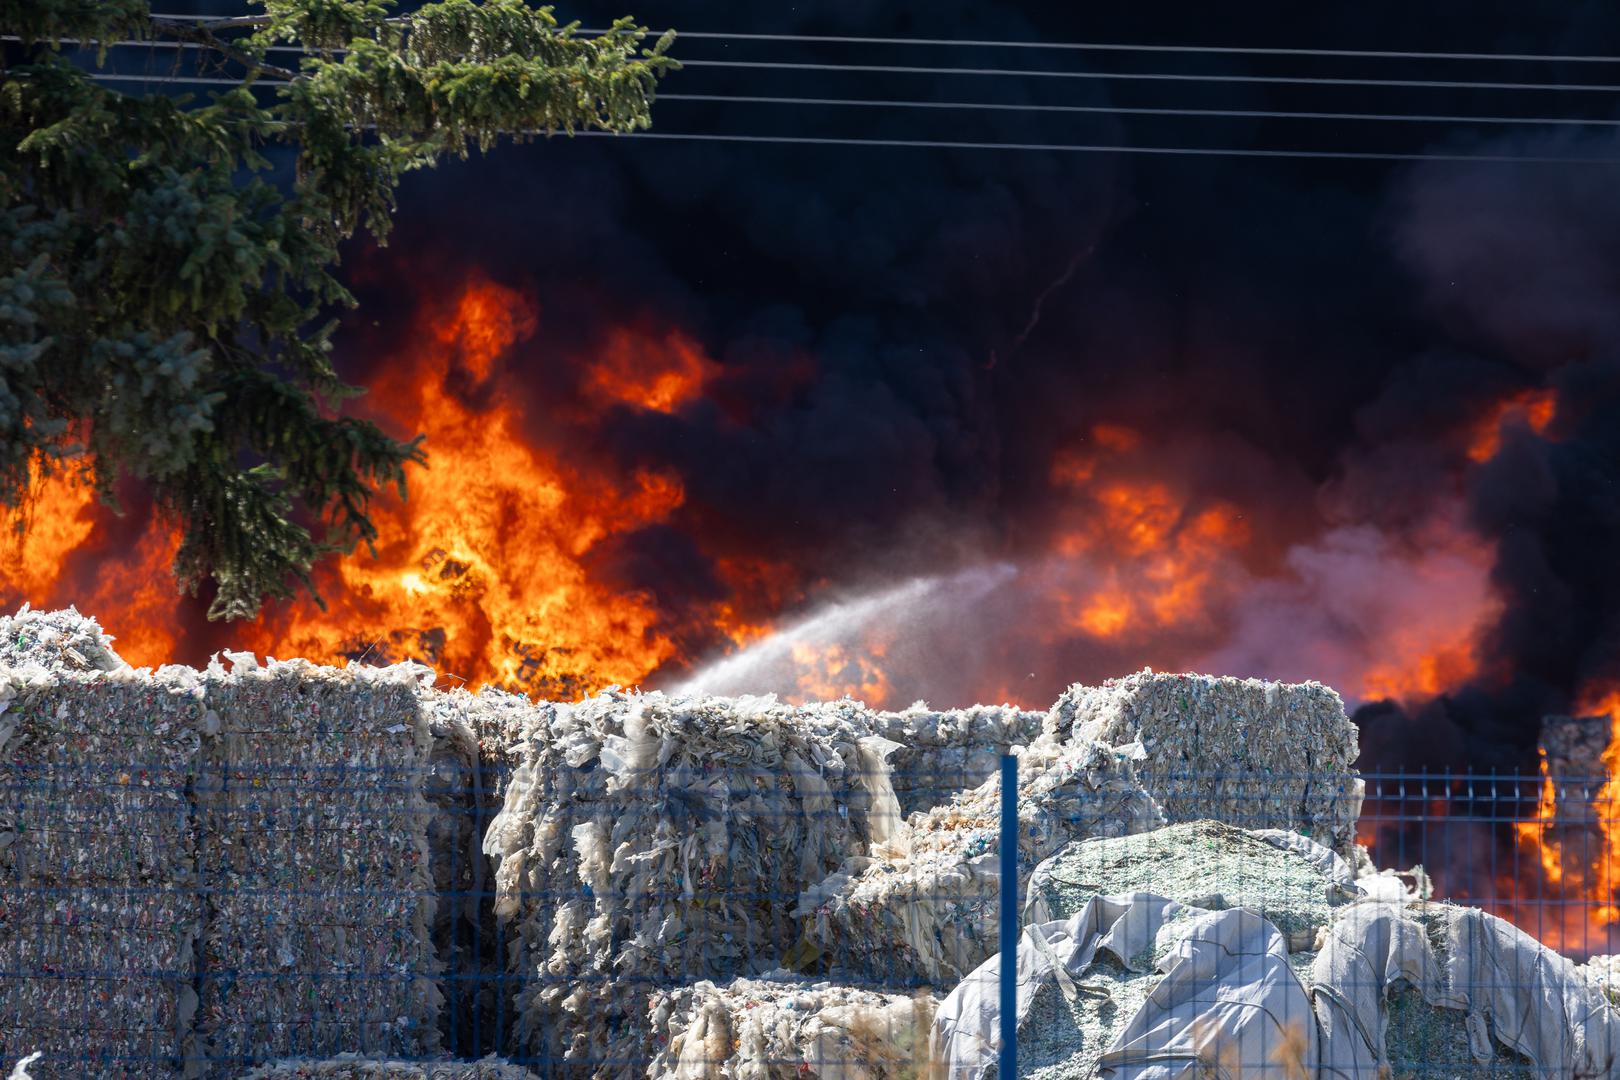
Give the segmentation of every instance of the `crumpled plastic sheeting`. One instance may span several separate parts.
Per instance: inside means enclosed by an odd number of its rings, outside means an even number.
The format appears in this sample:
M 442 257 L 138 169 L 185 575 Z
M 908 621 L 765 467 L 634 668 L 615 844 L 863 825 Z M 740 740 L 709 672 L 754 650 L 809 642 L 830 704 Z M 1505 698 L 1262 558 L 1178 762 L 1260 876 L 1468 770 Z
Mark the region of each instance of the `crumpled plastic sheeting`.
M 1620 1076 L 1620 1016 L 1610 1004 L 1606 995 L 1582 978 L 1574 964 L 1510 923 L 1480 910 L 1445 905 L 1447 990 L 1469 1014 L 1469 1027 L 1476 1061 L 1490 1061 L 1491 1045 L 1483 1036 L 1486 1026 L 1499 1042 L 1551 1074 L 1579 1079 Z
M 1209 912 L 1196 918 L 1157 967 L 1164 976 L 1108 1049 L 1098 1059 L 1098 1066 L 1113 1080 L 1179 1080 L 1208 1075 L 1235 1077 L 1260 1076 L 1282 1080 L 1315 1080 L 1317 1069 L 1317 1031 L 1307 994 L 1289 966 L 1283 936 L 1270 922 L 1248 909 Z
M 0 779 L 9 794 L 0 810 L 0 1045 L 0 1061 L 44 1051 L 29 1073 L 37 1079 L 171 1077 L 178 1068 L 196 1001 L 191 989 L 193 947 L 204 907 L 192 884 L 195 861 L 188 794 L 204 703 L 197 680 L 171 668 L 161 677 L 130 670 L 82 673 L 33 665 L 0 670 Z
M 25 603 L 14 616 L 0 616 L 0 667 L 13 668 L 39 666 L 51 672 L 115 671 L 129 667 L 114 650 L 111 637 L 105 634 L 94 618 L 81 614 L 73 607 L 50 611 L 34 611 Z
M 865 857 L 856 857 L 802 895 L 795 914 L 806 918 L 805 940 L 826 955 L 833 974 L 894 985 L 952 986 L 994 953 L 998 947 L 1000 774 L 929 812 L 913 815 L 900 833 Z M 1019 751 L 1019 859 L 1021 887 L 1039 862 L 1079 837 L 1128 835 L 1158 828 L 1164 820 L 1153 800 L 1134 779 L 1130 758 L 1093 741 L 1063 745 L 1047 738 Z
M 1313 997 L 1321 1035 L 1321 1080 L 1358 1080 L 1365 1076 L 1418 1072 L 1461 1077 L 1564 1077 L 1580 1080 L 1620 1077 L 1620 1019 L 1601 990 L 1591 985 L 1576 966 L 1510 924 L 1477 909 L 1442 904 L 1366 903 L 1349 908 L 1335 924 L 1312 969 Z M 1420 1011 L 1405 1023 L 1394 1022 L 1392 998 L 1399 993 L 1414 998 L 1408 1009 Z
M 1143 893 L 1093 898 L 1071 918 L 1024 926 L 1014 958 L 1017 967 L 1015 1007 L 1021 1042 L 1038 996 L 1054 985 L 1071 1001 L 1083 996 L 1075 981 L 1083 979 L 1093 962 L 1106 954 L 1125 970 L 1141 970 L 1143 956 L 1151 952 L 1166 925 L 1186 912 L 1171 900 Z M 939 1005 L 930 1038 L 931 1075 L 937 1080 L 984 1080 L 995 1072 L 1000 1053 L 1000 967 L 1003 957 L 998 952 L 963 980 Z M 1092 1046 L 1082 1050 L 1094 1059 L 1104 1047 Z
M 1291 951 L 1313 950 L 1319 930 L 1331 921 L 1336 908 L 1360 895 L 1348 865 L 1334 853 L 1300 835 L 1270 831 L 1252 832 L 1214 821 L 1176 823 L 1142 835 L 1074 841 L 1036 867 L 1029 881 L 1024 918 L 1036 923 L 1070 917 L 1095 895 L 1150 890 L 1182 904 L 1215 910 L 1246 906 L 1270 920 L 1284 935 Z
M 998 772 L 1000 755 L 1008 747 L 1032 744 L 1042 731 L 1046 713 L 1022 710 L 1008 705 L 995 706 L 981 705 L 937 712 L 920 703 L 904 710 L 872 713 L 868 719 L 871 733 L 898 745 L 888 758 L 894 788 L 903 814 L 929 809 L 974 788 Z
M 929 1033 L 937 1001 L 932 996 L 885 993 L 802 978 L 780 970 L 763 979 L 737 979 L 720 986 L 708 981 L 652 995 L 650 1005 L 654 1037 L 660 1049 L 646 1075 L 651 1080 L 788 1080 L 811 1077 L 821 1080 L 906 1080 L 925 1075 Z
M 699 979 L 755 974 L 775 968 L 799 930 L 789 914 L 800 891 L 867 847 L 873 824 L 870 813 L 881 778 L 863 772 L 860 739 L 868 737 L 861 707 L 851 701 L 796 708 L 771 698 L 681 698 L 610 691 L 572 706 L 542 707 L 503 807 L 486 836 L 485 851 L 498 857 L 496 912 L 519 932 L 512 961 L 534 977 L 519 993 L 516 1038 L 525 1051 L 605 1076 L 631 1077 L 643 1072 L 652 1055 L 646 1001 L 650 991 Z
M 1208 912 L 1148 893 L 1093 897 L 1072 918 L 1026 927 L 1018 948 L 1017 1007 L 1021 1065 L 1028 1049 L 1037 1066 L 1068 1052 L 1074 1059 L 1062 1075 L 1103 1075 L 1115 1080 L 1190 1080 L 1195 1077 L 1275 1077 L 1279 1080 L 1316 1080 L 1316 1029 L 1309 998 L 1290 967 L 1282 934 L 1258 914 L 1244 909 Z M 1000 1048 L 999 955 L 974 972 L 941 1005 L 933 1032 L 935 1076 L 942 1080 L 985 1080 L 995 1072 Z M 1044 1017 L 1032 1026 L 1043 998 L 1092 1022 Z M 1115 973 L 1092 969 L 1107 957 Z M 1157 975 L 1143 977 L 1150 965 Z
M 325 668 L 294 660 L 259 668 L 251 655 L 235 654 L 229 675 L 217 663 L 206 673 L 209 714 L 197 786 L 200 874 L 211 886 L 204 944 L 205 982 L 198 1037 L 212 1076 L 222 1076 L 265 1060 L 353 1051 L 398 1058 L 431 1055 L 440 1047 L 438 969 L 429 930 L 435 906 L 427 833 L 430 810 L 423 796 L 434 739 L 418 699 L 421 685 L 432 673 L 418 666 Z
M 1349 859 L 1354 855 L 1354 825 L 1360 811 L 1364 785 L 1351 766 L 1358 753 L 1356 732 L 1336 691 L 1315 682 L 1292 684 L 1199 675 L 1159 674 L 1148 670 L 1095 687 L 1071 686 L 1048 713 L 1047 732 L 1062 737 L 1086 738 L 1118 746 L 1140 742 L 1144 755 L 1137 774 L 1172 822 L 1211 818 L 1249 829 L 1275 828 L 1301 832 Z
M 540 1080 L 534 1072 L 491 1056 L 475 1061 L 402 1061 L 367 1059 L 354 1054 L 343 1054 L 323 1060 L 289 1060 L 259 1067 L 240 1075 L 239 1080 Z

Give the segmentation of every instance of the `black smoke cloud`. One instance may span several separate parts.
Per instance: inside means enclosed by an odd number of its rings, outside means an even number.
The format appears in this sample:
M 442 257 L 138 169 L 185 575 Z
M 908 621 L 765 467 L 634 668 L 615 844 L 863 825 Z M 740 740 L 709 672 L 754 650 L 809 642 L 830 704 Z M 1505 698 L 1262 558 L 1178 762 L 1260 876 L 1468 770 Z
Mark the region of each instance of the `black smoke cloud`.
M 1256 542 L 1240 572 L 1268 585 L 1232 620 L 1231 663 L 1264 668 L 1267 640 L 1241 628 L 1300 613 L 1372 651 L 1397 607 L 1378 595 L 1407 579 L 1361 570 L 1388 552 L 1423 554 L 1425 525 L 1443 505 L 1494 555 L 1491 583 L 1503 607 L 1485 639 L 1479 678 L 1413 717 L 1390 705 L 1362 711 L 1369 768 L 1533 769 L 1538 717 L 1570 707 L 1584 685 L 1614 671 L 1617 619 L 1616 431 L 1620 429 L 1620 204 L 1613 169 L 581 139 L 516 147 L 412 177 L 391 248 L 353 253 L 365 316 L 349 328 L 344 363 L 358 378 L 403 343 L 413 298 L 478 272 L 536 297 L 540 331 L 504 361 L 502 391 L 521 404 L 534 438 L 579 461 L 677 470 L 688 497 L 671 521 L 593 553 L 593 569 L 624 588 L 652 595 L 672 626 L 725 591 L 717 560 L 758 556 L 793 567 L 802 603 L 1047 550 L 1065 498 L 1050 482 L 1050 462 L 1101 422 L 1127 422 L 1148 435 L 1145 455 L 1200 496 L 1248 506 Z M 815 4 L 759 10 L 693 1 L 636 12 L 652 25 L 791 33 L 1206 42 L 1284 46 L 1597 52 L 1620 43 L 1620 18 L 1594 4 L 1561 14 L 1446 4 L 1434 17 L 1457 32 L 1441 44 L 1394 4 L 1346 11 L 1154 9 L 1062 13 L 1051 5 Z M 1475 127 L 725 105 L 666 101 L 657 108 L 658 130 L 980 141 L 1372 150 L 1620 153 L 1599 138 L 1481 140 Z M 1225 84 L 1197 89 L 1100 82 L 792 73 L 693 68 L 668 81 L 669 92 L 1328 110 L 1477 112 L 1609 116 L 1582 95 L 1509 96 Z M 1268 58 L 1187 58 L 690 41 L 684 57 L 965 66 L 1107 66 L 1259 74 L 1485 78 L 1481 69 Z M 673 414 L 577 409 L 579 368 L 613 326 L 677 326 L 700 342 L 718 366 L 704 397 Z M 1475 468 L 1461 458 L 1470 427 L 1503 396 L 1534 387 L 1558 392 L 1558 421 L 1545 435 L 1510 429 L 1495 460 Z M 1011 683 L 1039 669 L 1038 701 L 1069 679 L 1111 675 L 1131 660 L 1078 640 L 1035 659 L 989 648 Z M 1565 65 L 1496 64 L 1488 78 L 1578 80 L 1591 74 Z M 595 2 L 563 14 L 599 24 L 618 8 Z M 1324 594 L 1373 590 L 1324 606 Z M 688 627 L 693 650 L 717 644 Z

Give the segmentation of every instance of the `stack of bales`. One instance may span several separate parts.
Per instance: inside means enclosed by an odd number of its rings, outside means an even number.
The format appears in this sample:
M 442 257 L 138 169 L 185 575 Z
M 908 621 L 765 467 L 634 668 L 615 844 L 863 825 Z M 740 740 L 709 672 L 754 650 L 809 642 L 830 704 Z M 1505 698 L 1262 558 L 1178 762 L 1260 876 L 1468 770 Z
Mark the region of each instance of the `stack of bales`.
M 515 925 L 513 957 L 531 976 L 519 993 L 518 1045 L 528 1054 L 607 1077 L 644 1073 L 652 1054 L 648 1016 L 648 995 L 660 988 L 775 969 L 799 929 L 790 914 L 799 892 L 866 848 L 878 819 L 879 779 L 859 706 L 849 703 L 795 709 L 770 698 L 682 698 L 609 692 L 571 707 L 552 707 L 546 722 L 534 725 L 502 811 L 486 838 L 487 851 L 499 857 L 497 915 Z
M 1144 672 L 1093 687 L 1073 686 L 1060 697 L 1048 717 L 1047 732 L 1061 738 L 1089 739 L 1117 746 L 1141 744 L 1138 777 L 1159 803 L 1170 822 L 1210 818 L 1246 828 L 1296 830 L 1350 859 L 1354 853 L 1354 829 L 1364 790 L 1351 765 L 1358 753 L 1356 733 L 1336 692 L 1318 683 L 1288 684 L 1249 679 Z
M 417 1057 L 440 1047 L 438 967 L 430 935 L 435 901 L 427 827 L 432 815 L 423 794 L 435 740 L 419 706 L 418 668 L 332 670 L 294 661 L 259 668 L 249 656 L 237 656 L 234 671 L 212 670 L 207 677 L 209 714 L 198 782 L 199 871 L 208 888 L 199 1042 L 215 1076 L 268 1059 L 352 1051 L 376 1056 Z
M 176 671 L 156 677 L 127 669 L 78 673 L 59 669 L 36 667 L 0 669 L 0 781 L 6 792 L 0 807 L 0 1060 L 12 1061 L 39 1050 L 45 1056 L 31 1067 L 34 1078 L 165 1077 L 179 1075 L 196 1006 L 193 982 L 195 944 L 204 908 L 194 883 L 195 857 L 188 795 L 204 702 L 196 680 Z

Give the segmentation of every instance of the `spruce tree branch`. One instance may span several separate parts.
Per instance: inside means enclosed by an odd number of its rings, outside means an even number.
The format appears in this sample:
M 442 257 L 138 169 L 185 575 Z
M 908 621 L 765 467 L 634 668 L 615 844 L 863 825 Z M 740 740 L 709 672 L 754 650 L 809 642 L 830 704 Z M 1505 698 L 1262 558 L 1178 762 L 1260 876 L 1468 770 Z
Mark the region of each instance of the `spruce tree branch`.
M 246 67 L 255 75 L 263 74 L 282 81 L 291 81 L 298 77 L 298 73 L 290 69 L 274 65 L 221 39 L 213 33 L 216 23 L 194 24 L 153 17 L 151 21 L 153 36 L 186 41 L 203 46 Z

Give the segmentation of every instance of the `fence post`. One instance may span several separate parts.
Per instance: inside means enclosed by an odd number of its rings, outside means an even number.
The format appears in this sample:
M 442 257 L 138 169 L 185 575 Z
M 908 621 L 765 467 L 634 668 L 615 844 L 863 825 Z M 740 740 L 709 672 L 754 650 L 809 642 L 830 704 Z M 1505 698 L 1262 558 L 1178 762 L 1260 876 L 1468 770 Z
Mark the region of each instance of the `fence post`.
M 1001 756 L 1000 850 L 1000 1023 L 1001 1045 L 998 1080 L 1017 1080 L 1016 1030 L 1017 958 L 1019 931 L 1018 880 L 1017 758 L 1010 751 Z

